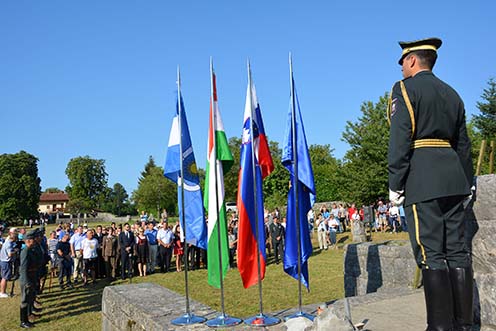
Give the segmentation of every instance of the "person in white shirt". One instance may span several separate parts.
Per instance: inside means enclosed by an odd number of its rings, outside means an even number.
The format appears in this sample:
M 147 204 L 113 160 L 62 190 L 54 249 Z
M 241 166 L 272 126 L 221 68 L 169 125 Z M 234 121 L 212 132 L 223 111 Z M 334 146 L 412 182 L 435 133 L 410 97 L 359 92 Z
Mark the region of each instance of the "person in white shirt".
M 399 208 L 395 205 L 394 204 L 390 207 L 389 211 L 389 215 L 391 220 L 391 222 L 393 229 L 392 233 L 397 233 L 399 229 L 399 221 L 398 223 L 399 215 Z
M 327 250 L 328 248 L 327 242 L 328 224 L 327 220 L 323 218 L 322 214 L 319 214 L 316 223 L 317 227 L 318 237 L 319 246 L 320 250 L 324 249 Z
M 160 259 L 159 263 L 161 272 L 163 273 L 169 271 L 172 254 L 174 234 L 169 227 L 167 221 L 162 221 L 161 227 L 158 231 L 157 236 L 157 241 L 159 245 L 159 251 Z
M 337 242 L 336 233 L 339 227 L 339 222 L 335 217 L 331 217 L 328 223 L 329 223 L 329 235 L 331 246 L 331 248 L 335 249 L 337 248 L 336 244 Z
M 90 272 L 92 279 L 92 284 L 95 284 L 96 280 L 96 264 L 98 257 L 97 250 L 99 246 L 97 239 L 93 237 L 94 233 L 92 229 L 88 229 L 86 233 L 86 238 L 82 240 L 81 245 L 81 251 L 83 259 L 83 286 L 87 286 L 88 276 Z

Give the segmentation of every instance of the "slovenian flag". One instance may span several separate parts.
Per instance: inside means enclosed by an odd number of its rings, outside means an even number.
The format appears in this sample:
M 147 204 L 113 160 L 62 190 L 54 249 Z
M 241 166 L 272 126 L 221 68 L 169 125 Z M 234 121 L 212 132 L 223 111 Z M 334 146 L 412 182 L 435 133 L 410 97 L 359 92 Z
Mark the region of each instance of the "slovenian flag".
M 207 249 L 207 228 L 206 226 L 199 178 L 191 141 L 183 100 L 179 90 L 179 98 L 176 109 L 176 113 L 173 119 L 169 139 L 164 170 L 164 176 L 178 184 L 178 194 L 179 218 L 181 221 L 181 235 L 183 235 L 183 229 L 186 229 L 186 242 L 194 245 L 203 249 Z M 186 225 L 182 224 L 183 217 L 181 188 L 180 149 L 180 145 L 182 145 L 184 184 L 184 200 L 185 214 L 184 218 Z
M 266 264 L 266 256 L 263 196 L 262 180 L 274 170 L 274 165 L 271 157 L 267 140 L 264 130 L 260 107 L 257 100 L 255 88 L 248 83 L 243 125 L 241 153 L 240 158 L 240 169 L 239 173 L 237 205 L 239 213 L 237 261 L 238 259 L 238 267 L 245 289 L 258 283 L 258 268 L 257 253 L 260 257 L 260 277 L 264 279 Z M 256 227 L 258 227 L 258 251 L 256 237 Z M 253 114 L 253 132 L 251 132 L 251 118 Z M 254 190 L 256 184 L 256 197 Z M 255 209 L 255 198 L 257 208 Z
M 205 187 L 204 206 L 208 214 L 208 247 L 207 251 L 208 269 L 208 283 L 213 286 L 219 288 L 221 287 L 220 266 L 220 259 L 222 262 L 222 278 L 224 278 L 229 266 L 229 253 L 226 212 L 224 195 L 224 181 L 223 174 L 229 170 L 233 163 L 233 157 L 229 148 L 218 106 L 216 86 L 216 78 L 212 69 L 212 95 L 210 105 L 210 111 L 208 141 L 207 160 L 205 183 Z M 220 239 L 220 250 L 219 247 L 219 237 Z

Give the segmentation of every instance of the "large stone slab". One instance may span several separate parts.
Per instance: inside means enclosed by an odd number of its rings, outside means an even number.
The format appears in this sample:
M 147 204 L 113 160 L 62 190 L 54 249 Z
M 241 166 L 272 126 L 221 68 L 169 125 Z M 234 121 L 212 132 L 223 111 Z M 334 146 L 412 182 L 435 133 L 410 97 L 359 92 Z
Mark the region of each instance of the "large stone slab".
M 496 175 L 486 175 L 477 177 L 476 184 L 476 193 L 474 196 L 474 200 L 469 206 L 467 213 L 467 218 L 466 239 L 471 251 L 475 282 L 475 289 L 474 304 L 476 321 L 480 321 L 481 326 L 481 330 L 492 330 L 496 329 Z
M 476 216 L 477 221 L 496 220 L 496 174 L 480 176 L 476 177 L 476 193 L 474 197 L 474 204 L 473 208 Z
M 164 331 L 175 330 L 182 331 L 189 330 L 200 331 L 213 330 L 204 324 L 197 324 L 185 326 L 175 326 L 170 321 L 185 314 L 185 297 L 159 285 L 150 283 L 140 283 L 127 285 L 109 286 L 104 289 L 102 300 L 102 331 Z M 209 307 L 194 300 L 190 300 L 191 311 L 196 315 L 211 319 L 216 317 L 220 314 Z M 291 321 L 287 325 L 283 322 L 269 328 L 252 327 L 245 324 L 241 324 L 234 327 L 229 327 L 228 330 L 257 330 L 286 331 L 290 325 L 294 331 L 295 322 Z M 287 309 L 274 314 L 281 318 L 296 312 L 296 309 Z M 304 311 L 311 312 L 315 305 L 305 307 Z
M 150 283 L 142 283 L 140 284 L 109 286 L 104 289 L 102 300 L 102 331 L 109 331 L 140 330 L 153 331 L 180 330 L 186 330 L 172 325 L 171 320 L 184 314 L 185 312 L 185 297 L 158 285 Z M 197 315 L 211 317 L 216 312 L 207 306 L 193 300 L 189 300 L 192 312 Z M 204 330 L 207 328 L 202 325 L 188 326 L 188 330 Z
M 347 297 L 367 294 L 390 288 L 407 287 L 413 283 L 416 267 L 410 244 L 407 240 L 400 240 L 396 241 L 388 241 L 380 243 L 371 243 L 349 244 L 345 246 L 344 272 L 345 294 Z

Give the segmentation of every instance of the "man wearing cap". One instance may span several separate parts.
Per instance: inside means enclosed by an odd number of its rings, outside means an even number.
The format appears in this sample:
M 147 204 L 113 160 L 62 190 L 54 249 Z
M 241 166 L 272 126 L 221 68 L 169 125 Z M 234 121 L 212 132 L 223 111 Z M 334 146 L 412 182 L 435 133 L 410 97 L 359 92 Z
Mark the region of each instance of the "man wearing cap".
M 19 280 L 20 284 L 21 292 L 20 315 L 21 324 L 20 325 L 21 328 L 30 328 L 35 325 L 29 321 L 28 317 L 30 313 L 30 309 L 34 304 L 37 282 L 37 266 L 36 257 L 33 251 L 36 233 L 34 230 L 26 233 L 25 240 L 26 248 L 21 251 L 20 274 Z
M 12 227 L 9 231 L 9 234 L 6 240 L 1 247 L 0 252 L 0 278 L 1 276 L 0 285 L 0 298 L 8 298 L 9 296 L 6 292 L 7 285 L 7 281 L 11 280 L 12 275 L 13 263 L 14 259 L 20 250 L 16 247 L 17 235 L 17 229 Z
M 471 146 L 466 129 L 464 104 L 455 90 L 435 76 L 432 71 L 437 58 L 437 51 L 443 42 L 438 37 L 410 42 L 400 42 L 402 53 L 399 63 L 401 65 L 404 79 L 396 83 L 393 87 L 388 109 L 390 125 L 390 135 L 388 160 L 390 199 L 396 206 L 404 203 L 410 238 L 417 264 L 422 270 L 427 313 L 428 330 L 471 330 L 472 322 L 472 275 L 470 257 L 463 237 L 464 205 L 471 193 L 472 173 Z

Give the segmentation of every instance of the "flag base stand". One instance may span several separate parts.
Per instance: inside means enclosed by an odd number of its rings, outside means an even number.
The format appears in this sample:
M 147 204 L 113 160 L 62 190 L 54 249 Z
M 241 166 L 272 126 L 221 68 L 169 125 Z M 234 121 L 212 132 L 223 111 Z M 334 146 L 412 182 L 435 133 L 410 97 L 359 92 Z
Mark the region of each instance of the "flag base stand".
M 313 321 L 315 317 L 314 315 L 306 313 L 300 310 L 300 311 L 286 317 L 285 318 L 286 321 L 290 319 L 296 318 L 300 318 L 301 317 L 309 319 L 311 321 Z
M 280 323 L 282 321 L 278 318 L 274 317 L 265 315 L 266 314 L 261 314 L 248 318 L 244 320 L 245 324 L 262 327 L 275 325 Z
M 233 317 L 231 317 L 225 314 L 221 314 L 221 315 L 213 319 L 209 320 L 205 323 L 208 327 L 217 328 L 234 326 L 239 324 L 243 321 L 241 319 Z
M 206 321 L 206 318 L 194 315 L 195 314 L 188 313 L 178 318 L 172 320 L 171 323 L 174 325 L 180 326 L 184 325 L 197 324 L 202 323 Z

